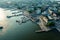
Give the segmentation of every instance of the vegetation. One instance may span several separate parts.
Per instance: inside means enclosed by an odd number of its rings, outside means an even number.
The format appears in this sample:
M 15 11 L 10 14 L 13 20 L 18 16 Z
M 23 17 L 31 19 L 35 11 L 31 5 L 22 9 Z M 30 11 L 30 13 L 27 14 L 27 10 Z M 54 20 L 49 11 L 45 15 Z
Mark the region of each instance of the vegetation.
M 15 4 L 17 7 L 17 9 L 21 9 L 21 8 L 16 2 Z
M 40 7 L 36 7 L 40 9 L 42 8 Z
M 55 23 L 53 22 L 48 22 L 46 26 L 55 26 Z
M 17 9 L 21 9 L 21 7 L 17 7 Z
M 37 7 L 34 7 L 34 10 L 37 10 Z
M 34 11 L 30 10 L 27 12 L 31 13 Z
M 36 7 L 32 8 L 35 10 L 28 10 L 29 13 L 32 13 L 37 10 L 37 8 L 41 9 L 40 8 L 42 7 Z
M 58 12 L 58 15 L 60 15 L 60 12 Z

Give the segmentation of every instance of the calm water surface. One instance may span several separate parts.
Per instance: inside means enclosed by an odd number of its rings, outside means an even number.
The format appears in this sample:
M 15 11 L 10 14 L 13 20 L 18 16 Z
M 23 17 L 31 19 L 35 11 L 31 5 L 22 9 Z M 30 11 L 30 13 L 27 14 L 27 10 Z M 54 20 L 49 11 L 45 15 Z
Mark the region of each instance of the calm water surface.
M 35 31 L 40 29 L 39 26 L 34 23 L 30 21 L 29 21 L 25 23 L 23 23 L 20 25 L 17 23 L 16 22 L 17 19 L 20 19 L 21 16 L 15 17 L 10 18 L 10 19 L 5 17 L 8 15 L 12 15 L 10 10 L 1 9 L 0 7 L 0 12 L 1 10 L 0 15 L 0 25 L 4 27 L 1 31 L 0 29 L 0 40 L 60 40 L 60 33 L 56 31 L 53 31 L 41 33 L 35 33 Z

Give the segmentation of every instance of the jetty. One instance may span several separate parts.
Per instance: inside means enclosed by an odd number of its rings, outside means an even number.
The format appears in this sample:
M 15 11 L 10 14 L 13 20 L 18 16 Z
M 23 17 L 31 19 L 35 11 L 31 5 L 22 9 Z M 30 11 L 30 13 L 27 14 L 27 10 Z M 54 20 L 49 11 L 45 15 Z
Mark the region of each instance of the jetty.
M 41 29 L 41 30 L 34 31 L 37 32 L 46 32 L 52 30 L 51 28 L 45 26 L 44 23 L 44 22 L 40 16 L 40 22 L 37 23 Z
M 40 21 L 42 21 L 35 24 L 38 24 L 41 30 L 37 30 L 34 32 L 46 32 L 52 30 L 52 29 L 45 26 L 43 21 L 40 17 Z M 32 22 L 36 22 L 35 21 L 30 15 L 29 19 L 30 18 Z

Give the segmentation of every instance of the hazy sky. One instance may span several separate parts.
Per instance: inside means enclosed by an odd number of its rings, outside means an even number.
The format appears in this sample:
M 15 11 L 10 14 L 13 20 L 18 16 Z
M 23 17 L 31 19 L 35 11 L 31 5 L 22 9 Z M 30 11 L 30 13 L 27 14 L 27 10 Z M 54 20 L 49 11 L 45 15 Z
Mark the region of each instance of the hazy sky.
M 0 0 L 1 1 L 26 1 L 24 2 L 29 1 L 33 1 L 31 0 Z M 38 0 L 32 0 L 35 1 L 40 1 Z M 60 1 L 60 0 L 55 0 L 56 1 Z M 54 1 L 54 0 L 50 0 L 53 1 Z M 44 1 L 45 1 L 46 0 L 44 0 Z
M 16 0 L 3 0 L 3 1 L 16 1 Z M 18 0 L 18 1 L 26 1 L 26 0 Z M 27 1 L 31 1 L 31 0 L 27 0 Z M 55 1 L 59 1 L 59 0 L 55 0 Z M 2 1 L 2 0 L 1 0 Z M 52 0 L 53 1 L 53 0 Z
M 60 0 L 56 0 L 56 1 L 60 1 Z

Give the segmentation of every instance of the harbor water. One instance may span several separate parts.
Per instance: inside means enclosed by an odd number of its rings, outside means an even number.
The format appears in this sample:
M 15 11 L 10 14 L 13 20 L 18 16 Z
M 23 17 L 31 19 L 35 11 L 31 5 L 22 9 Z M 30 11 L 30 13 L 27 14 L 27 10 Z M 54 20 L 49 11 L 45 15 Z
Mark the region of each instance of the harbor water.
M 16 22 L 16 20 L 20 20 L 20 17 L 22 16 L 10 17 L 12 18 L 7 18 L 8 15 L 14 15 L 10 13 L 13 11 L 9 10 L 6 10 L 2 8 L 0 8 L 0 26 L 3 26 L 3 29 L 0 29 L 0 40 L 60 40 L 60 33 L 56 30 L 54 30 L 47 32 L 36 33 L 35 31 L 38 30 L 40 30 L 40 27 L 36 24 L 31 21 L 30 20 L 24 23 L 20 24 Z

